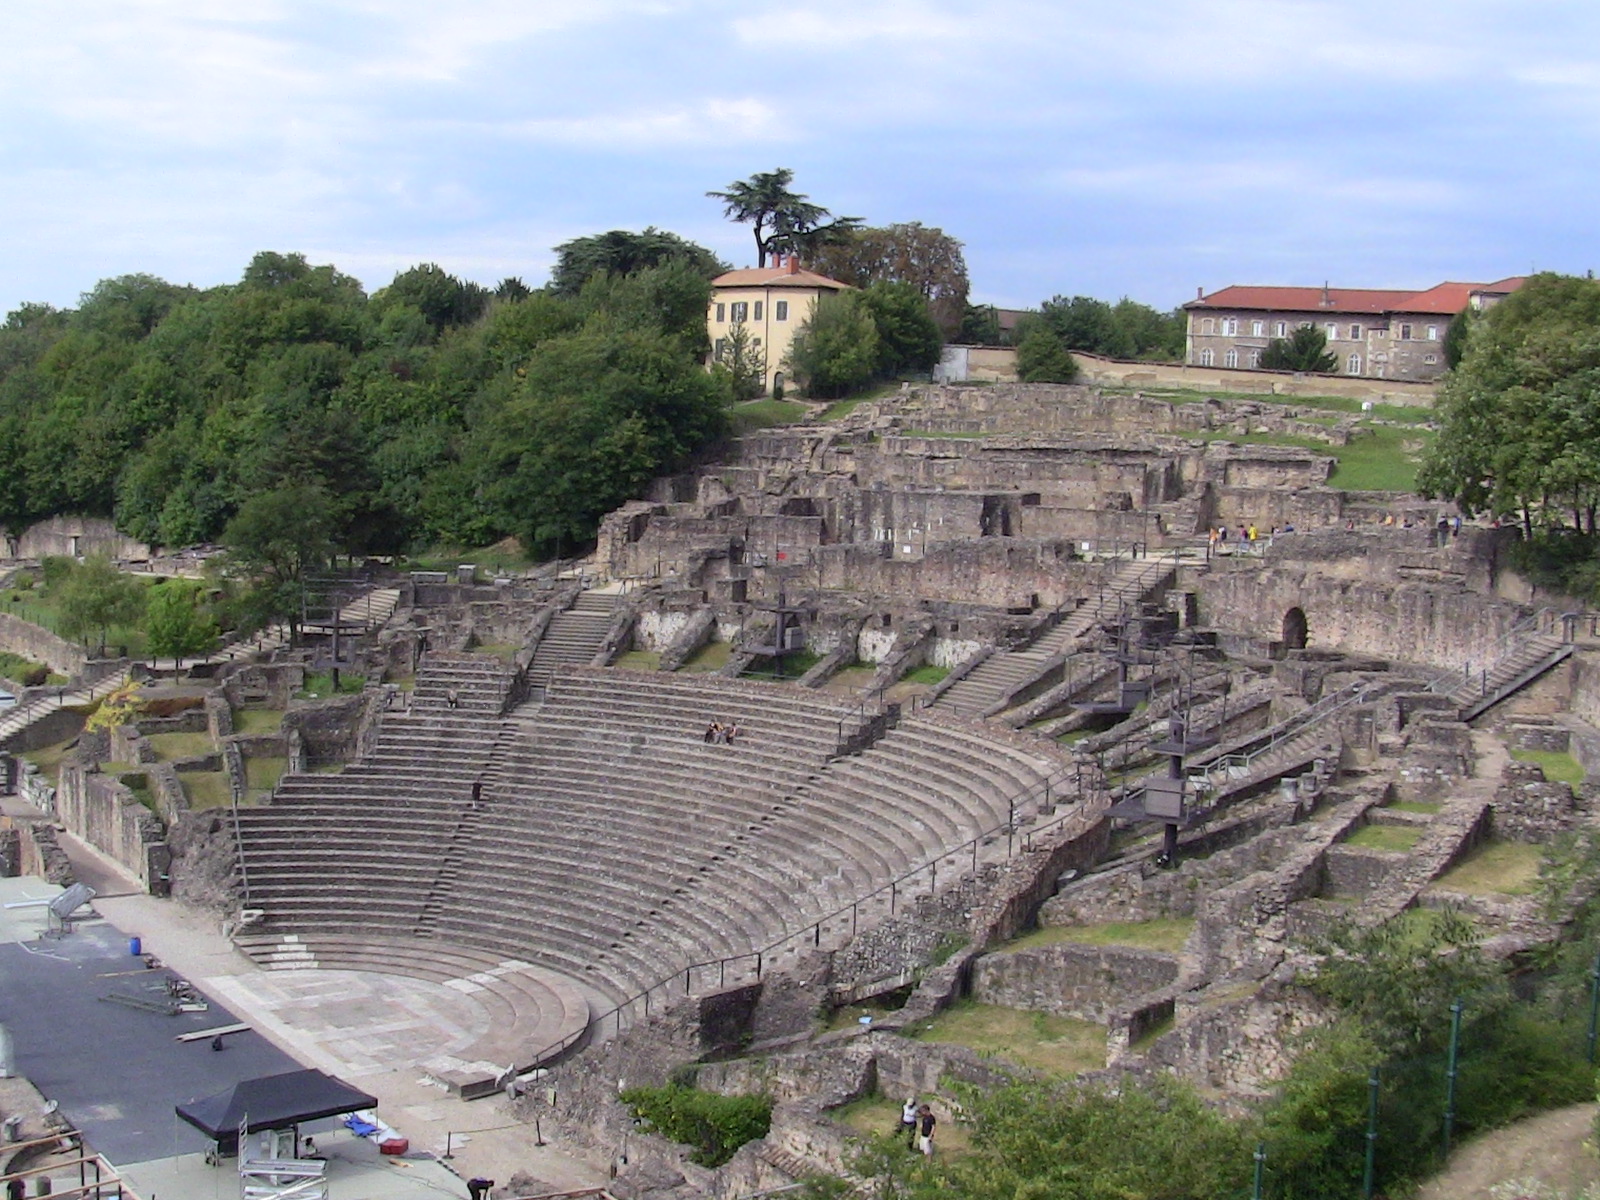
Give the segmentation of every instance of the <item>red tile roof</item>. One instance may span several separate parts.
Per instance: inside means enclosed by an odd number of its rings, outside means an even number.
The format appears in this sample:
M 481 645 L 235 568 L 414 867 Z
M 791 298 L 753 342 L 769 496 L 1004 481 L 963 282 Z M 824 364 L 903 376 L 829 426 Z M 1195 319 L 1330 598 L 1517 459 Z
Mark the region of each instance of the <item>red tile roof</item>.
M 1221 308 L 1305 313 L 1380 314 L 1391 312 L 1452 315 L 1468 307 L 1472 296 L 1477 293 L 1505 295 L 1521 286 L 1524 278 L 1513 277 L 1491 284 L 1446 282 L 1421 292 L 1406 290 L 1232 285 L 1188 303 L 1184 308 Z
M 802 269 L 792 273 L 785 267 L 735 269 L 712 279 L 712 287 L 717 288 L 750 287 L 824 289 L 845 290 L 848 285 L 813 272 Z

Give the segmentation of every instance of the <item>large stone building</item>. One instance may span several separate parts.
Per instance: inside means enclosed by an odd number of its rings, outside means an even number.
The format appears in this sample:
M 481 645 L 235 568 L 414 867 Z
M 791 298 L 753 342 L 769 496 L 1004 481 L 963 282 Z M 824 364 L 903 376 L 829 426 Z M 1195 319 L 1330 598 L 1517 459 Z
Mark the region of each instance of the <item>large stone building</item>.
M 713 292 L 707 318 L 714 358 L 721 358 L 734 327 L 743 325 L 751 334 L 751 350 L 765 359 L 765 388 L 769 391 L 786 379 L 784 363 L 798 327 L 809 318 L 819 297 L 845 290 L 848 285 L 801 268 L 797 257 L 779 257 L 773 266 L 732 270 L 712 280 Z
M 1321 326 L 1342 375 L 1401 380 L 1431 380 L 1446 371 L 1443 343 L 1448 323 L 1463 310 L 1481 311 L 1521 286 L 1523 278 L 1515 277 L 1488 284 L 1445 282 L 1424 291 L 1235 285 L 1198 297 L 1184 306 L 1187 312 L 1186 362 L 1197 366 L 1248 369 L 1258 367 L 1270 340 L 1289 337 L 1298 325 Z

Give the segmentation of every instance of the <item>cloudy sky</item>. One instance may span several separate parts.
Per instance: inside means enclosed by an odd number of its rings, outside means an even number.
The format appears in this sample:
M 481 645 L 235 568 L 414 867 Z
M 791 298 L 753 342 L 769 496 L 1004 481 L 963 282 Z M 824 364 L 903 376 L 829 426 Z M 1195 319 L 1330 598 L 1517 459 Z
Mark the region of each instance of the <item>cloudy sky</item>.
M 703 193 L 763 169 L 794 168 L 797 188 L 837 213 L 939 226 L 964 242 L 975 300 L 1025 307 L 1057 293 L 1132 297 L 1164 308 L 1233 282 L 1423 287 L 1443 279 L 1491 280 L 1533 268 L 1580 272 L 1594 266 L 1600 174 L 1600 7 L 1591 0 L 1132 0 L 50 0 L 11 0 L 0 20 L 0 313 L 32 299 L 67 305 L 101 278 L 139 270 L 202 285 L 233 281 L 258 249 L 299 250 L 381 287 L 397 269 L 427 260 L 489 285 L 508 275 L 543 281 L 556 243 L 586 233 L 656 224 L 704 243 L 738 266 L 754 261 L 750 240 Z

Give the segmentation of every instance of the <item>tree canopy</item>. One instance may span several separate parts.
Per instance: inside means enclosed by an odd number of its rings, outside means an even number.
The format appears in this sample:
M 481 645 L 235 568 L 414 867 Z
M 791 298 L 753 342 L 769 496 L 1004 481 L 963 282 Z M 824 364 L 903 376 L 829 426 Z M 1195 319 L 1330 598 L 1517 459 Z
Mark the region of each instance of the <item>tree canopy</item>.
M 1518 515 L 1526 531 L 1565 524 L 1568 515 L 1576 531 L 1594 534 L 1600 498 L 1600 281 L 1545 273 L 1530 278 L 1522 288 L 1467 325 L 1460 365 L 1444 379 L 1438 401 L 1440 430 L 1419 471 L 1419 490 L 1425 495 L 1452 499 L 1468 512 L 1487 511 L 1499 516 Z
M 709 253 L 663 230 L 637 235 L 603 234 L 566 243 L 569 289 L 535 290 L 506 279 L 492 291 L 427 263 L 409 269 L 369 298 L 355 278 L 294 253 L 258 253 L 235 284 L 199 290 L 136 274 L 104 281 L 72 311 L 24 304 L 0 322 L 0 525 L 14 529 L 59 513 L 111 517 L 124 532 L 155 545 L 181 545 L 227 538 L 242 558 L 283 585 L 280 547 L 261 533 L 275 526 L 313 561 L 332 553 L 392 553 L 434 544 L 481 545 L 515 533 L 569 549 L 590 538 L 605 506 L 721 435 L 728 380 L 705 372 L 708 271 L 721 267 Z M 556 448 L 576 445 L 581 453 L 568 460 Z
M 952 338 L 959 332 L 967 309 L 969 281 L 961 243 L 939 229 L 912 222 L 879 227 L 864 227 L 812 250 L 808 265 L 821 274 L 861 289 L 877 283 L 898 283 L 910 285 L 928 302 L 929 310 L 943 337 Z
M 847 237 L 860 226 L 861 218 L 843 216 L 834 218 L 829 210 L 790 190 L 794 174 L 792 169 L 780 168 L 771 172 L 757 173 L 748 179 L 733 182 L 723 191 L 709 191 L 706 196 L 723 201 L 725 217 L 738 223 L 750 224 L 757 250 L 757 266 L 764 267 L 772 255 L 793 253 L 808 257 L 818 248 Z
M 1113 304 L 1086 296 L 1056 296 L 1041 305 L 1038 313 L 1028 317 L 1017 331 L 1018 345 L 1039 322 L 1053 331 L 1066 349 L 1121 359 L 1178 360 L 1183 354 L 1185 323 L 1181 312 L 1164 313 L 1125 297 Z
M 1297 327 L 1288 339 L 1274 338 L 1269 342 L 1262 355 L 1260 366 L 1265 369 L 1317 373 L 1330 373 L 1337 369 L 1337 356 L 1327 350 L 1326 336 L 1322 329 L 1310 324 L 1304 324 Z

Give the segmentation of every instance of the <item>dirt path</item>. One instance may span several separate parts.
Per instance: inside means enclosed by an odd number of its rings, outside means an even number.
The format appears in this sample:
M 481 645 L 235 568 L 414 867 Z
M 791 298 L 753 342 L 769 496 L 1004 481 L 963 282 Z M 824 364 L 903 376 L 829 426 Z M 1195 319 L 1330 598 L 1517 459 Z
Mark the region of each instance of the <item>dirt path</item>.
M 1534 1179 L 1551 1186 L 1563 1200 L 1600 1178 L 1600 1159 L 1583 1145 L 1592 1134 L 1597 1107 L 1596 1103 L 1584 1103 L 1538 1115 L 1475 1139 L 1454 1152 L 1448 1168 L 1418 1191 L 1414 1200 L 1491 1200 L 1491 1189 L 1504 1181 Z

